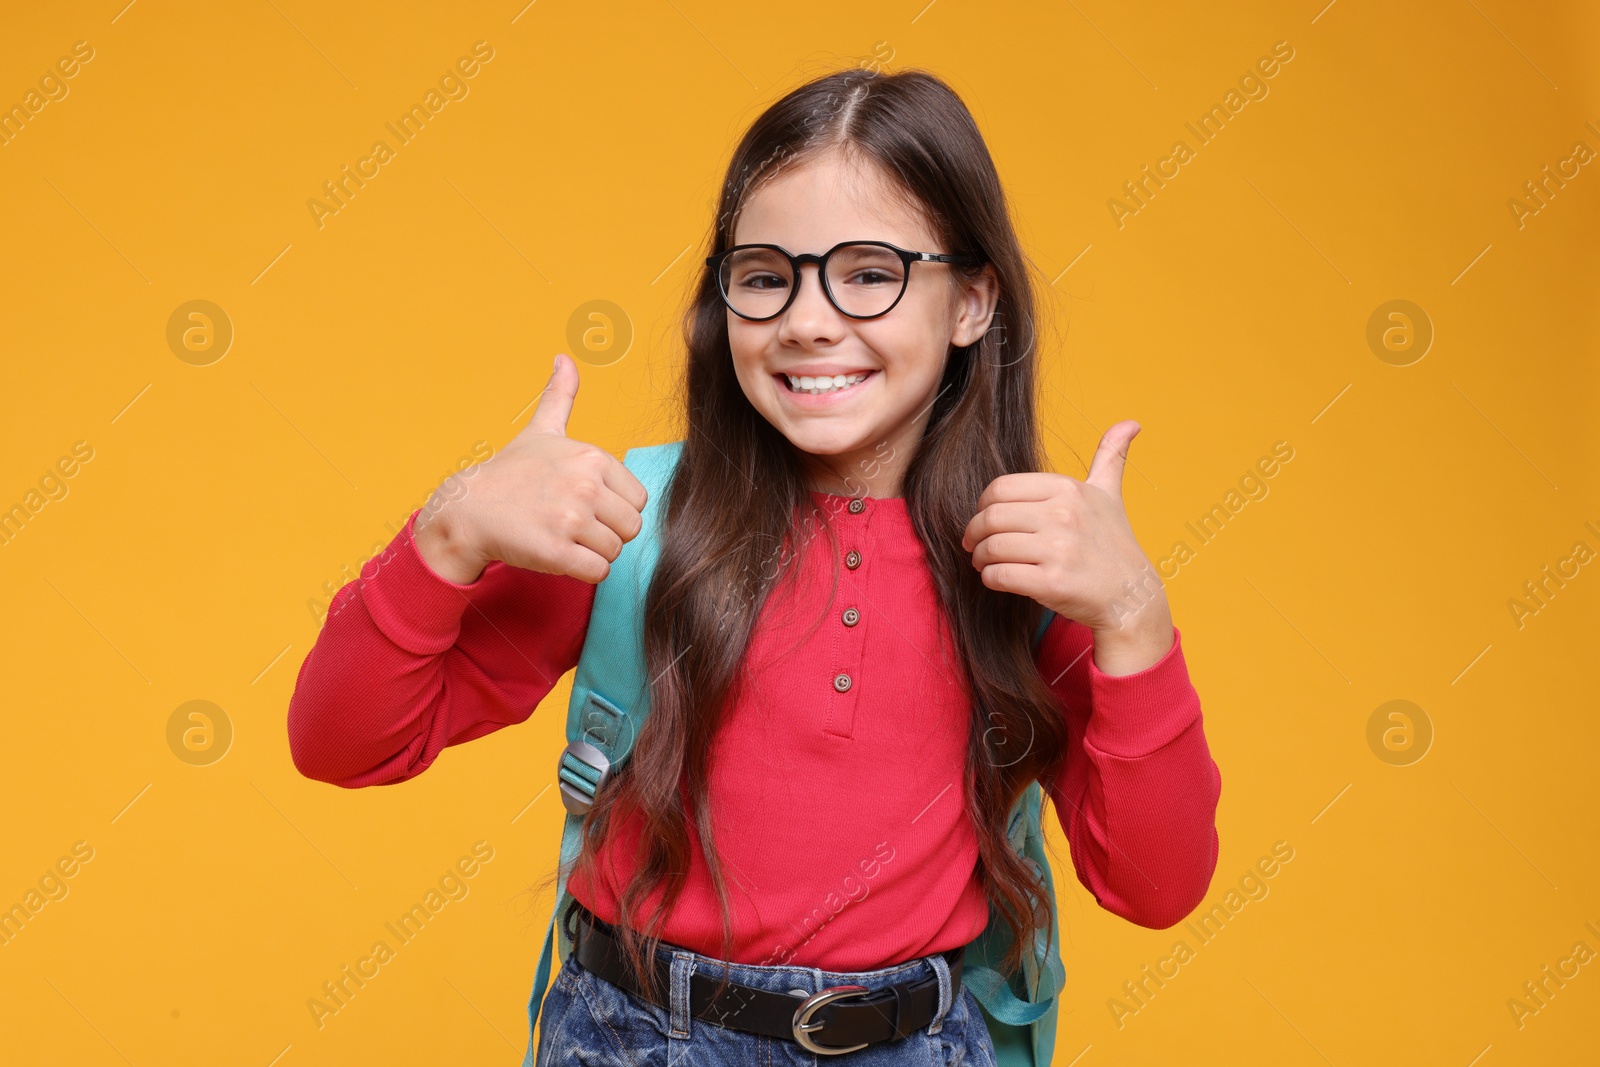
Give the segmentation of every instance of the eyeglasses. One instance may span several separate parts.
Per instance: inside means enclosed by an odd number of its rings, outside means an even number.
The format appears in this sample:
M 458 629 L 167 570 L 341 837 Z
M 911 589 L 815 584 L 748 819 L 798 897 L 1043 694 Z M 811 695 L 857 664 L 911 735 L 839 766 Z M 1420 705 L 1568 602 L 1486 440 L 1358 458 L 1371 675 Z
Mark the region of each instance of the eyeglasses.
M 879 241 L 842 242 L 821 255 L 809 253 L 794 255 L 774 244 L 742 244 L 708 257 L 706 262 L 716 273 L 720 292 L 729 309 L 748 321 L 768 321 L 786 312 L 799 292 L 799 269 L 806 264 L 816 264 L 825 296 L 842 315 L 857 319 L 870 319 L 886 314 L 900 301 L 908 285 L 911 265 L 917 261 L 960 264 L 982 263 L 982 257 L 968 254 L 944 254 L 910 251 Z

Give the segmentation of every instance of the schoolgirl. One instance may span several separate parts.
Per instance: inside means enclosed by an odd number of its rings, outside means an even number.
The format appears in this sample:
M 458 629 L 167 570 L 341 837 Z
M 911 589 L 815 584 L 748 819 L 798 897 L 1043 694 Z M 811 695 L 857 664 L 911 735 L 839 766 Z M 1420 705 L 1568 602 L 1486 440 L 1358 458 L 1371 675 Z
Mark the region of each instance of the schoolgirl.
M 1040 782 L 1070 845 L 1073 872 L 1103 907 L 1143 927 L 1173 926 L 1202 899 L 1216 864 L 1219 780 L 1167 601 L 1125 515 L 1120 484 L 1134 421 L 1108 428 L 1083 480 L 1044 471 L 1034 400 L 1039 369 L 1031 279 L 988 148 L 959 96 L 932 74 L 843 69 L 789 92 L 752 123 L 731 158 L 686 326 L 681 432 L 664 493 L 649 492 L 635 472 L 651 449 L 633 450 L 626 463 L 565 433 L 578 388 L 577 364 L 562 355 L 527 427 L 455 492 L 415 512 L 376 572 L 345 587 L 298 679 L 287 722 L 295 764 L 308 776 L 350 787 L 398 782 L 424 772 L 444 749 L 526 720 L 582 653 L 598 584 L 643 530 L 661 553 L 638 604 L 652 708 L 628 760 L 594 792 L 563 916 L 575 943 L 538 1004 L 537 1064 L 996 1064 L 998 1050 L 962 967 L 963 949 L 995 922 L 1013 933 L 1012 969 L 1042 923 L 1040 877 L 1008 844 L 1006 818 L 1023 790 Z

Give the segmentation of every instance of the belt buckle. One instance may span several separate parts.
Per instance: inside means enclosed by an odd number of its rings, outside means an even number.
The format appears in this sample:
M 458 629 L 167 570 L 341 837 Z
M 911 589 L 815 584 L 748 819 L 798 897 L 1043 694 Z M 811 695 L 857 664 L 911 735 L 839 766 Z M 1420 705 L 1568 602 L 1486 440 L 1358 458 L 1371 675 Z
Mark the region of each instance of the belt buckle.
M 815 1043 L 810 1036 L 811 1032 L 823 1028 L 824 1022 L 811 1022 L 811 1017 L 815 1011 L 828 1004 L 846 997 L 867 995 L 871 992 L 867 987 L 856 985 L 840 985 L 826 988 L 806 998 L 795 1011 L 792 1027 L 795 1041 L 808 1050 L 818 1054 L 833 1055 L 851 1052 L 867 1047 L 868 1042 L 849 1046 L 826 1046 Z

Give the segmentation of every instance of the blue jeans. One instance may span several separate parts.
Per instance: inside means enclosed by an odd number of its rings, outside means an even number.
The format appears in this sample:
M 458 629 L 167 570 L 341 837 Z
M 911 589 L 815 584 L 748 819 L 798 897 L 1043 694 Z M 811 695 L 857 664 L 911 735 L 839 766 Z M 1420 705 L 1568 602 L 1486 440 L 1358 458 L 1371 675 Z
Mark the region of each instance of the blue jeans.
M 657 954 L 672 962 L 671 1008 L 655 1005 L 589 971 L 570 954 L 552 979 L 540 1012 L 540 1031 L 535 1059 L 536 1067 L 774 1067 L 782 1065 L 865 1067 L 996 1067 L 995 1050 L 975 996 L 965 985 L 952 990 L 947 962 L 936 955 L 869 972 L 834 972 L 805 967 L 732 964 L 663 943 Z M 789 1040 L 724 1027 L 688 1014 L 690 973 L 734 981 L 767 991 L 813 993 L 832 985 L 856 984 L 875 990 L 901 982 L 941 978 L 939 1013 L 927 1026 L 901 1039 L 875 1043 L 855 1052 L 820 1056 Z

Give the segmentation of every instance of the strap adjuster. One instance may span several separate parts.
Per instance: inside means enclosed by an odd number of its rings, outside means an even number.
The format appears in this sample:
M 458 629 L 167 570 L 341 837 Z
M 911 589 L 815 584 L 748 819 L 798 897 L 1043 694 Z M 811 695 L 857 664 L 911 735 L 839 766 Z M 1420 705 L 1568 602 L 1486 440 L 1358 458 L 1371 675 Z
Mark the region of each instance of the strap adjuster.
M 584 815 L 592 804 L 595 794 L 608 775 L 611 767 L 610 761 L 600 749 L 586 741 L 572 741 L 559 753 L 557 774 L 562 803 L 569 814 Z

